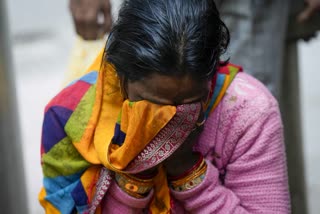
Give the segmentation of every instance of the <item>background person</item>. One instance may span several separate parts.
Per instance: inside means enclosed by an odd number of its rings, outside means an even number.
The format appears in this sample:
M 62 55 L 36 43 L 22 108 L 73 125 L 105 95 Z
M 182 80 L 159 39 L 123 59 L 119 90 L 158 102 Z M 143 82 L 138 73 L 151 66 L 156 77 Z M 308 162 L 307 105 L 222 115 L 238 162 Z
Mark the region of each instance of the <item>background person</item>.
M 268 88 L 278 99 L 280 103 L 282 116 L 284 124 L 286 146 L 290 189 L 293 213 L 307 213 L 307 207 L 306 190 L 304 172 L 304 165 L 300 103 L 298 51 L 297 45 L 299 39 L 309 40 L 320 28 L 320 17 L 319 13 L 320 5 L 320 0 L 310 0 L 306 1 L 298 0 L 290 1 L 286 0 L 282 1 L 273 0 L 263 1 L 246 1 L 221 0 L 218 1 L 223 19 L 230 30 L 231 36 L 231 42 L 228 55 L 231 57 L 232 61 L 242 65 L 249 73 L 264 83 Z

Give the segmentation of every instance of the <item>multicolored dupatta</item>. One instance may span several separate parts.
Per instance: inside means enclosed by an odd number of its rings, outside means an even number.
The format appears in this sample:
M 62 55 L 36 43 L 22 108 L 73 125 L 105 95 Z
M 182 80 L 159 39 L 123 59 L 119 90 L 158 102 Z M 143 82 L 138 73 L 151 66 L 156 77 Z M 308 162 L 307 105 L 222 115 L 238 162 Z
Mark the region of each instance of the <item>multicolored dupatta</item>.
M 158 165 L 175 151 L 185 140 L 194 127 L 200 113 L 202 105 L 199 103 L 176 106 L 168 106 L 158 105 L 145 101 L 141 101 L 133 103 L 123 99 L 120 89 L 119 80 L 112 65 L 108 64 L 101 65 L 103 53 L 101 53 L 86 75 L 66 88 L 53 99 L 46 107 L 43 128 L 41 149 L 44 180 L 44 186 L 39 195 L 39 200 L 48 213 L 71 213 L 76 207 L 77 213 L 101 213 L 100 203 L 107 191 L 112 179 L 113 172 L 138 173 Z M 242 69 L 230 64 L 220 69 L 218 73 L 213 79 L 212 85 L 211 98 L 205 106 L 206 117 L 216 107 L 236 73 Z M 160 169 L 156 182 L 154 193 L 155 197 L 149 208 L 151 213 L 168 213 L 170 209 L 170 196 L 164 171 Z

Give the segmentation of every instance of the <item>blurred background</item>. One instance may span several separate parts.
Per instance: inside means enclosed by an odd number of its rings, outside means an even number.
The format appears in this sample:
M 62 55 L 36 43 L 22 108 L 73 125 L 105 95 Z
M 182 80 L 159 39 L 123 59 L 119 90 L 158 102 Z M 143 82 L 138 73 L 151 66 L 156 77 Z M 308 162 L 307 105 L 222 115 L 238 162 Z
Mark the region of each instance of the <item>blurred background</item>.
M 25 171 L 24 179 L 27 189 L 27 201 L 29 213 L 34 214 L 44 213 L 38 202 L 38 193 L 42 184 L 42 176 L 40 166 L 40 137 L 43 114 L 43 110 L 47 102 L 61 89 L 69 58 L 75 39 L 74 29 L 68 7 L 68 1 L 51 1 L 33 0 L 25 1 L 11 0 L 6 2 L 6 8 L 8 17 L 10 46 L 12 55 L 14 83 L 16 90 L 21 143 L 23 164 Z M 319 70 L 320 50 L 320 35 L 308 42 L 299 41 L 299 51 L 301 99 L 303 138 L 303 147 L 305 162 L 308 202 L 310 214 L 318 214 L 320 209 L 320 165 L 320 145 L 319 141 L 320 137 L 319 125 L 320 117 L 320 74 Z

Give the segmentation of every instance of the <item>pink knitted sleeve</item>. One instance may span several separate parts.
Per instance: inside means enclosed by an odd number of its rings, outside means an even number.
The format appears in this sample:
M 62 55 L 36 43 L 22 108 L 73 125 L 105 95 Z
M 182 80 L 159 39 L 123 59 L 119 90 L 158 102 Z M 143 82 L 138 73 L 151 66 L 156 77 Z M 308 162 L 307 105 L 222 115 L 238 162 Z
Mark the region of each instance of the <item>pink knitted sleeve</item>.
M 208 167 L 207 173 L 204 181 L 198 186 L 191 190 L 183 192 L 178 192 L 172 191 L 172 195 L 184 206 L 184 209 L 192 213 L 234 213 L 238 214 L 245 213 L 277 213 L 284 214 L 290 212 L 290 208 L 287 179 L 285 153 L 280 115 L 276 105 L 264 110 L 256 117 L 257 119 L 247 124 L 242 133 L 237 133 L 239 138 L 226 167 L 225 179 L 219 179 L 219 171 L 211 162 L 207 161 Z M 231 128 L 228 133 L 233 131 Z
M 116 214 L 138 214 L 142 213 L 143 209 L 147 207 L 151 200 L 153 195 L 153 191 L 152 189 L 148 196 L 142 199 L 137 199 L 128 195 L 128 194 L 121 190 L 115 182 L 113 182 L 110 187 L 110 188 L 107 193 L 103 200 L 102 213 L 109 214 L 109 213 Z

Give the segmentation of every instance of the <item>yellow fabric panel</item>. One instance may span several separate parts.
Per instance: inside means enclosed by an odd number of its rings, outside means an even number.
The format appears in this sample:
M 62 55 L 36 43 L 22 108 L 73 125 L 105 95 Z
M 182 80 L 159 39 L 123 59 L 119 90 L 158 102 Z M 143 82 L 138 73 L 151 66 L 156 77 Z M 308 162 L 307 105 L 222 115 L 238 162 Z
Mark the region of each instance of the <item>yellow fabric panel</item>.
M 46 192 L 44 188 L 41 188 L 41 190 L 38 197 L 39 201 L 43 208 L 45 208 L 45 213 L 52 214 L 61 214 L 59 210 L 58 210 L 50 203 L 46 200 L 45 201 Z
M 80 179 L 87 196 L 88 196 L 89 201 L 91 201 L 93 196 L 95 192 L 95 185 L 99 178 L 101 167 L 99 166 L 91 166 L 83 173 Z
M 122 109 L 121 128 L 124 133 L 126 133 L 126 137 L 123 145 L 113 152 L 108 155 L 109 159 L 109 163 L 115 171 L 124 169 L 151 141 L 164 126 L 172 119 L 176 112 L 176 106 L 166 106 L 154 104 L 146 101 L 141 101 L 134 103 L 132 107 L 130 106 L 129 101 L 125 101 Z
M 92 63 L 101 50 L 103 50 L 106 42 L 106 38 L 90 41 L 82 39 L 80 36 L 77 36 L 75 42 L 75 43 L 71 52 L 69 62 L 65 76 L 63 82 L 63 86 L 64 86 L 77 79 L 84 75 L 86 72 L 86 70 Z

